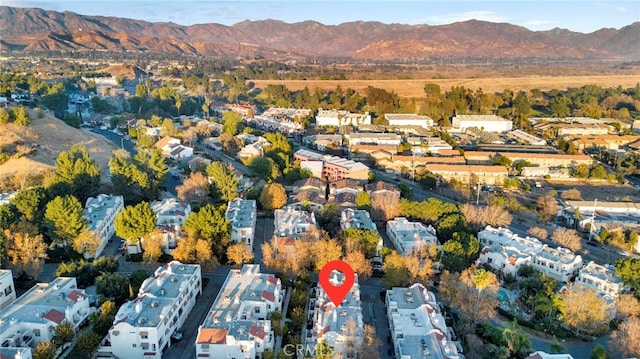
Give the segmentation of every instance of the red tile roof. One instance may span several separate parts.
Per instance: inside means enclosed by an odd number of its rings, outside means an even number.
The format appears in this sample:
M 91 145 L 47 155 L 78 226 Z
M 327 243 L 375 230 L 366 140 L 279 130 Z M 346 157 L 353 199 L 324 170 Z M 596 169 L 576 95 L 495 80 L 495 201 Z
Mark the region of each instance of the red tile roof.
M 222 328 L 202 328 L 199 334 L 197 339 L 196 344 L 226 344 L 226 337 L 229 330 Z
M 51 309 L 49 312 L 44 315 L 44 318 L 56 323 L 59 324 L 65 319 L 65 314 L 55 309 Z
M 278 278 L 272 275 L 270 276 L 268 276 L 267 281 L 274 284 L 277 284 Z
M 263 290 L 262 294 L 262 298 L 267 300 L 271 302 L 275 302 L 275 297 L 274 293 Z
M 260 339 L 264 339 L 266 333 L 265 332 L 263 328 L 255 325 L 253 323 L 249 330 L 249 335 Z
M 80 298 L 84 299 L 88 298 L 86 297 L 88 296 L 76 290 L 74 290 L 66 297 L 69 299 L 77 303 Z

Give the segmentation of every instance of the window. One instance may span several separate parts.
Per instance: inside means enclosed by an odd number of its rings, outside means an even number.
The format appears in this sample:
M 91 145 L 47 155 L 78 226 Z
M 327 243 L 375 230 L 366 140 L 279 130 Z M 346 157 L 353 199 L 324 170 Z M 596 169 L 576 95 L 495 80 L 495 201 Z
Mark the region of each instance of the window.
M 135 348 L 137 347 L 137 344 L 133 343 L 135 344 L 132 344 L 132 347 Z
M 257 306 L 255 307 L 254 308 L 254 312 L 256 313 L 260 313 L 260 308 L 261 307 Z
M 114 331 L 111 333 L 115 336 L 118 336 L 119 335 L 119 331 Z
M 7 295 L 11 294 L 13 291 L 13 289 L 11 285 L 9 286 L 8 287 L 4 289 L 4 294 Z
M 141 349 L 144 350 L 148 350 L 149 348 L 149 343 L 141 343 Z
M 40 337 L 41 334 L 40 329 L 35 329 L 33 330 L 34 336 L 39 337 Z
M 141 334 L 140 335 L 141 339 L 148 339 L 148 332 L 144 331 L 139 333 Z

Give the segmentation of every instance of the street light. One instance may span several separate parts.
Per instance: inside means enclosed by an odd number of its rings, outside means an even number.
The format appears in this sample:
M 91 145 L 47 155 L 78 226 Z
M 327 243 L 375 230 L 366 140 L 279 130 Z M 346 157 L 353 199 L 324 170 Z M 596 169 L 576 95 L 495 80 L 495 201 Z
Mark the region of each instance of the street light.
M 121 140 L 121 149 L 124 149 L 124 137 L 122 137 Z

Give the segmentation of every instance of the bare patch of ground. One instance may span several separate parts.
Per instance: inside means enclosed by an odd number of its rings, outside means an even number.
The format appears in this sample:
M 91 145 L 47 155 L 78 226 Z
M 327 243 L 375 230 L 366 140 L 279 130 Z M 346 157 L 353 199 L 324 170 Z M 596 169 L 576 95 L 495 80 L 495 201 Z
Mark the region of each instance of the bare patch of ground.
M 36 148 L 35 154 L 24 156 L 20 158 L 12 158 L 0 165 L 0 180 L 18 176 L 32 176 L 53 169 L 56 159 L 60 152 L 65 151 L 75 144 L 83 144 L 91 156 L 101 168 L 104 178 L 108 173 L 108 161 L 113 152 L 117 147 L 104 138 L 87 130 L 73 128 L 45 111 L 45 116 L 39 119 L 34 111 L 30 111 L 31 124 L 25 127 L 12 124 L 2 125 L 0 129 L 0 148 L 7 152 L 14 151 L 18 144 Z

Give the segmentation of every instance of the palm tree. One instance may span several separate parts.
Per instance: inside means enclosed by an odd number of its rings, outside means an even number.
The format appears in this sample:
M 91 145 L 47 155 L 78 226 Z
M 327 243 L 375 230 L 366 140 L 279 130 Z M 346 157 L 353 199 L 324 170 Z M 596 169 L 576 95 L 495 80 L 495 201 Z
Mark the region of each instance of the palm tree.
M 526 333 L 522 332 L 519 328 L 517 320 L 513 320 L 511 327 L 505 328 L 503 332 L 503 338 L 505 341 L 509 350 L 517 357 L 523 357 L 528 354 L 531 350 L 531 343 Z

